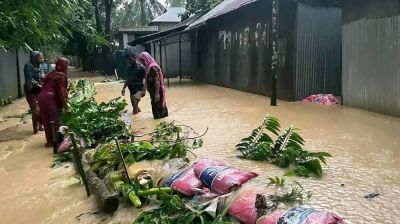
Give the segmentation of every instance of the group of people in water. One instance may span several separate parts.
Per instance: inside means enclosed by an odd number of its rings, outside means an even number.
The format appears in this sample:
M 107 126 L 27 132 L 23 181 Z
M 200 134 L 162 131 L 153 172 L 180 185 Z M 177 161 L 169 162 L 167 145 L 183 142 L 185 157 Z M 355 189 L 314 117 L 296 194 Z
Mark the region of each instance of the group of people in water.
M 32 119 L 33 131 L 36 135 L 40 131 L 45 131 L 46 141 L 45 147 L 53 147 L 53 134 L 55 129 L 57 131 L 61 124 L 61 114 L 63 110 L 70 112 L 70 108 L 68 102 L 69 81 L 67 76 L 68 68 L 70 62 L 67 58 L 61 57 L 57 59 L 54 70 L 46 74 L 47 71 L 43 69 L 42 63 L 45 61 L 42 53 L 34 50 L 31 54 L 30 61 L 25 65 L 24 70 L 25 82 L 24 87 L 26 98 L 32 113 Z M 127 77 L 124 83 L 121 93 L 124 97 L 126 87 L 128 87 L 134 115 L 140 113 L 139 102 L 145 95 L 147 90 L 150 94 L 153 115 L 154 119 L 160 119 L 168 116 L 168 110 L 166 104 L 166 90 L 164 84 L 163 73 L 160 67 L 151 55 L 145 51 L 139 54 L 131 53 L 127 56 L 130 63 L 127 72 Z

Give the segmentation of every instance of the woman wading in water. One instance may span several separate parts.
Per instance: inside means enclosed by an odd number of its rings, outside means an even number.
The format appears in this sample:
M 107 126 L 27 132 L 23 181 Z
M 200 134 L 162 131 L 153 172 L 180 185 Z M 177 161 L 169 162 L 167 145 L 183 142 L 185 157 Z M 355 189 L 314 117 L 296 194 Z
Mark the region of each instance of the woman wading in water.
M 38 98 L 40 109 L 40 114 L 42 123 L 43 122 L 46 138 L 46 142 L 45 147 L 51 147 L 53 143 L 53 131 L 51 126 L 51 122 L 54 122 L 54 129 L 57 131 L 60 125 L 61 114 L 63 108 L 69 110 L 68 103 L 67 104 L 68 96 L 68 83 L 67 74 L 69 61 L 65 58 L 59 58 L 56 63 L 55 70 L 49 73 L 44 80 L 41 92 Z
M 145 86 L 150 94 L 152 107 L 152 111 L 154 119 L 160 119 L 168 116 L 168 110 L 166 104 L 166 90 L 164 85 L 163 74 L 161 68 L 150 54 L 146 52 L 142 52 L 139 56 L 141 63 L 146 67 Z

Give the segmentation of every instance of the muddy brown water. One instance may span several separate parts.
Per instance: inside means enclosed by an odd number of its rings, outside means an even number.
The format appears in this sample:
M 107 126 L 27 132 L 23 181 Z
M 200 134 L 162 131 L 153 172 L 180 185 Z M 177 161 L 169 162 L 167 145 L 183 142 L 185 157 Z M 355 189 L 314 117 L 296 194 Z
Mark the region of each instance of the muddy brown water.
M 282 175 L 285 171 L 267 163 L 242 160 L 235 157 L 238 153 L 234 148 L 240 139 L 250 133 L 263 119 L 266 114 L 274 115 L 282 121 L 283 127 L 293 125 L 299 129 L 306 142 L 306 148 L 310 150 L 323 150 L 332 154 L 333 158 L 328 159 L 328 166 L 324 168 L 324 175 L 323 179 L 303 178 L 294 178 L 302 183 L 306 190 L 312 191 L 312 197 L 305 206 L 332 210 L 340 214 L 350 223 L 397 223 L 400 212 L 400 178 L 398 174 L 400 166 L 400 119 L 341 106 L 326 106 L 278 101 L 278 107 L 268 107 L 269 99 L 265 97 L 209 85 L 186 82 L 180 86 L 176 84 L 168 89 L 167 99 L 170 115 L 166 120 L 176 120 L 191 126 L 200 132 L 210 128 L 204 139 L 204 147 L 195 151 L 199 158 L 213 158 L 245 170 L 251 170 L 260 174 L 259 183 L 267 183 L 267 177 Z M 44 148 L 44 134 L 32 135 L 29 117 L 17 117 L 28 110 L 24 98 L 0 110 L 0 223 L 131 223 L 139 212 L 133 208 L 124 204 L 113 216 L 98 215 L 94 197 L 87 198 L 84 189 L 75 177 L 71 164 L 66 163 L 57 168 L 50 168 L 53 158 L 51 150 Z M 159 122 L 152 119 L 150 103 L 148 94 L 140 104 L 142 111 L 140 115 L 133 117 L 134 129 L 152 130 Z M 98 101 L 106 101 L 119 96 L 122 83 L 96 84 L 98 93 L 96 97 Z M 373 192 L 381 193 L 378 197 L 373 199 L 364 199 L 365 195 Z

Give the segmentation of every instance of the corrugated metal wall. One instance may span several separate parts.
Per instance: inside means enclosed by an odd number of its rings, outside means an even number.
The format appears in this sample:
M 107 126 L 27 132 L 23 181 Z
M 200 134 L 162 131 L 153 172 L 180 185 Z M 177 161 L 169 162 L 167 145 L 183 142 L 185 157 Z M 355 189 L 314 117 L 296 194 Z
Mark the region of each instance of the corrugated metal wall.
M 19 61 L 19 65 L 17 67 L 17 60 L 16 51 L 12 49 L 6 52 L 0 48 L 0 97 L 6 98 L 10 96 L 17 97 L 18 95 L 18 80 L 17 71 L 19 68 L 20 74 L 20 85 L 21 93 L 24 94 L 23 84 L 25 82 L 23 70 L 24 66 L 29 60 L 29 55 L 27 52 L 21 51 L 18 52 Z
M 388 18 L 368 19 L 363 19 L 343 25 L 343 98 L 344 104 L 376 112 L 400 116 L 400 19 L 400 15 Z
M 196 80 L 250 92 L 269 96 L 271 87 L 271 58 L 272 54 L 271 27 L 271 1 L 260 1 L 244 6 L 236 11 L 212 20 L 198 30 L 197 48 L 191 49 L 195 52 L 194 72 Z M 340 96 L 341 88 L 341 10 L 337 8 L 311 6 L 300 4 L 291 0 L 280 0 L 278 47 L 279 61 L 280 65 L 277 83 L 278 98 L 285 100 L 300 100 L 311 94 L 318 93 L 332 93 Z
M 297 31 L 296 43 L 297 49 L 296 59 L 295 100 L 301 100 L 312 94 L 329 93 L 336 95 L 341 95 L 341 47 L 341 9 L 334 7 L 325 7 L 313 6 L 299 3 L 297 9 L 297 23 L 296 21 Z
M 177 77 L 179 74 L 179 35 L 173 35 L 175 36 L 166 37 L 162 42 L 162 63 L 163 71 L 167 77 Z M 181 59 L 182 67 L 181 69 L 182 75 L 191 75 L 191 44 L 190 37 L 188 33 L 181 35 Z M 154 50 L 153 42 L 150 43 L 151 50 L 153 56 L 155 56 L 157 62 L 161 65 L 160 60 L 160 46 L 157 40 Z
M 197 45 L 193 45 L 192 51 L 196 51 L 193 59 L 195 60 L 193 66 L 196 80 L 213 84 L 260 94 L 267 95 L 269 90 L 270 70 L 271 58 L 270 31 L 271 7 L 269 1 L 262 1 L 246 6 L 235 12 L 218 18 L 204 27 L 201 27 L 198 32 Z

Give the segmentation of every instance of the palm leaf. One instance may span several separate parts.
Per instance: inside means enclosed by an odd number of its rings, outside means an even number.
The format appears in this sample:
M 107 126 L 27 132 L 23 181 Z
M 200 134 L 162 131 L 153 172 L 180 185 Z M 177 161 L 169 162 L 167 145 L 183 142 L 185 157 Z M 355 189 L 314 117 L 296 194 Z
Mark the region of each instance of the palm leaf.
M 304 141 L 296 131 L 298 129 L 296 129 L 291 126 L 289 128 L 284 131 L 284 133 L 279 136 L 275 143 L 274 147 L 274 151 L 277 152 L 281 152 L 285 150 L 290 147 L 296 150 L 301 150 L 302 152 L 302 147 L 304 143 Z
M 280 122 L 277 118 L 273 117 L 268 114 L 264 119 L 263 126 L 264 124 L 265 129 L 266 129 L 271 132 L 275 134 L 275 135 L 279 135 L 280 129 Z

